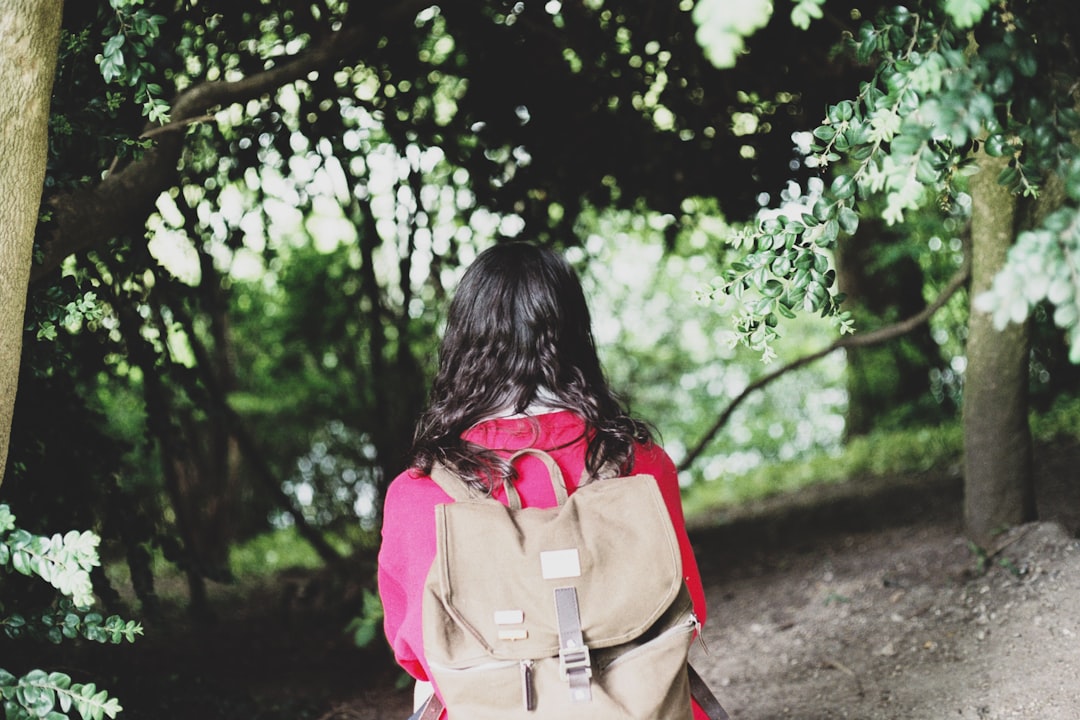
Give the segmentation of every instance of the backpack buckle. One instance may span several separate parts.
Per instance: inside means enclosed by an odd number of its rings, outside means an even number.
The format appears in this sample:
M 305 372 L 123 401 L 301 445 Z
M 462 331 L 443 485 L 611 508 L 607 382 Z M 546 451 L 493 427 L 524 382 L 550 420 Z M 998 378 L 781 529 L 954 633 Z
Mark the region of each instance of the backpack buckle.
M 559 639 L 559 669 L 561 679 L 568 683 L 572 701 L 577 702 L 589 702 L 592 698 L 590 680 L 592 676 L 591 661 L 589 647 L 584 643 L 576 591 L 575 587 L 561 587 L 554 590 Z
M 561 648 L 559 652 L 559 669 L 561 680 L 568 681 L 572 672 L 576 677 L 592 678 L 590 650 L 586 644 L 582 646 Z

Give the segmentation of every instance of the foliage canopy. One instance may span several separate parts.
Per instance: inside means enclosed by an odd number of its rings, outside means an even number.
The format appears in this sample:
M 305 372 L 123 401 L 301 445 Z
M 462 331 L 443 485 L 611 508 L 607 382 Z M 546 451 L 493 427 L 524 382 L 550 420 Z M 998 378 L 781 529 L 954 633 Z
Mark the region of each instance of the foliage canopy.
M 876 66 L 873 74 L 852 98 L 829 105 L 806 150 L 808 166 L 832 169 L 829 186 L 800 206 L 769 214 L 733 241 L 745 254 L 710 291 L 713 297 L 733 297 L 740 307 L 737 328 L 748 345 L 766 352 L 779 316 L 791 317 L 797 308 L 838 317 L 842 329 L 847 329 L 826 256 L 842 235 L 854 235 L 869 197 L 883 197 L 881 216 L 888 224 L 903 222 L 905 215 L 931 205 L 944 213 L 946 227 L 960 228 L 972 208 L 965 177 L 981 170 L 980 158 L 1007 158 L 997 181 L 1025 199 L 1039 197 L 1050 183 L 1063 183 L 1068 198 L 1036 228 L 1022 232 L 992 290 L 978 299 L 979 307 L 993 313 L 994 323 L 1023 322 L 1044 299 L 1055 307 L 1054 322 L 1070 336 L 1072 362 L 1080 362 L 1080 236 L 1077 232 L 1080 162 L 1076 139 L 1080 121 L 1074 85 L 1079 60 L 1067 39 L 1077 32 L 1077 9 L 1070 4 L 1000 3 L 991 8 L 988 0 L 948 0 L 894 5 L 862 24 L 847 40 L 857 62 Z M 727 42 L 708 29 L 723 12 L 701 15 L 701 42 Z M 764 8 L 771 2 L 740 4 L 739 16 L 753 6 Z

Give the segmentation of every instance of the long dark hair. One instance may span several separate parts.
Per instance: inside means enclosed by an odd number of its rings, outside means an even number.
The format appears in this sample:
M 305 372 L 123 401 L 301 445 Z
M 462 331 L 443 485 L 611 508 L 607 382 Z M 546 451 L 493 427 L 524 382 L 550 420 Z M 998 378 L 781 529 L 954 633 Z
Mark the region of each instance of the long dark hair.
M 595 477 L 607 463 L 626 471 L 633 463 L 635 442 L 648 442 L 652 437 L 647 425 L 631 417 L 608 385 L 598 359 L 586 300 L 578 277 L 566 260 L 553 250 L 523 242 L 505 242 L 483 251 L 467 269 L 451 303 L 428 408 L 417 425 L 412 452 L 412 465 L 427 474 L 436 462 L 450 467 L 468 481 L 489 490 L 504 479 L 515 477 L 514 469 L 489 450 L 462 440 L 462 434 L 477 422 L 496 415 L 524 412 L 542 388 L 545 406 L 570 410 L 583 417 L 587 441 L 586 468 Z

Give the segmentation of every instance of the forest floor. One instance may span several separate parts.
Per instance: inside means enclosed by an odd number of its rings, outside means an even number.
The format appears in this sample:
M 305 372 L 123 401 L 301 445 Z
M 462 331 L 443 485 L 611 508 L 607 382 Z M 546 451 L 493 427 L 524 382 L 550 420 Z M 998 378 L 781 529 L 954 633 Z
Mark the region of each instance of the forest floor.
M 697 518 L 691 529 L 705 580 L 710 616 L 703 635 L 709 656 L 696 644 L 692 659 L 734 719 L 744 720 L 902 720 L 1078 720 L 1080 713 L 1080 544 L 1074 538 L 1080 525 L 1080 445 L 1041 449 L 1038 460 L 1041 521 L 1004 534 L 987 553 L 974 552 L 961 535 L 961 484 L 957 472 L 854 481 L 771 499 L 714 516 Z M 358 651 L 343 630 L 346 618 L 324 608 L 340 608 L 346 592 L 331 584 L 320 589 L 318 576 L 293 575 L 250 594 L 235 589 L 211 594 L 219 615 L 214 623 L 190 623 L 184 633 L 157 633 L 151 623 L 137 645 L 107 649 L 99 678 L 126 706 L 120 719 L 405 720 L 411 699 L 381 648 Z

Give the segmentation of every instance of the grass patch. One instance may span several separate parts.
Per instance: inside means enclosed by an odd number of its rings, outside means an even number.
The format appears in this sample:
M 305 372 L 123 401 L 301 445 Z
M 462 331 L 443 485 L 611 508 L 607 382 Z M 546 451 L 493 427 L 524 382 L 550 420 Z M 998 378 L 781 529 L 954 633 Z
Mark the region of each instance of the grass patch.
M 230 568 L 237 577 L 262 577 L 286 568 L 298 568 L 313 569 L 323 567 L 325 563 L 308 541 L 302 537 L 294 525 L 262 533 L 232 547 L 230 551 Z M 377 531 L 366 530 L 357 522 L 335 531 L 324 529 L 320 530 L 328 544 L 344 558 L 359 550 L 372 549 L 377 546 L 379 535 Z
M 684 512 L 689 517 L 821 483 L 837 483 L 862 477 L 910 474 L 932 471 L 942 471 L 959 465 L 963 457 L 963 428 L 959 419 L 936 426 L 877 433 L 854 439 L 838 452 L 819 453 L 792 461 L 761 466 L 743 474 L 723 476 L 694 484 L 684 492 Z M 1080 440 L 1080 398 L 1061 398 L 1047 412 L 1030 417 L 1032 435 L 1036 443 L 1045 443 Z
M 836 483 L 859 477 L 921 472 L 946 468 L 959 462 L 962 456 L 962 428 L 958 422 L 950 422 L 943 425 L 872 434 L 854 439 L 839 451 L 828 453 L 821 452 L 797 460 L 760 466 L 744 474 L 724 476 L 695 484 L 684 493 L 684 511 L 690 516 L 724 507 L 728 507 L 821 483 Z
M 1080 398 L 1058 398 L 1053 404 L 1048 411 L 1040 415 L 1032 415 L 1031 420 L 1032 434 L 1036 441 L 1049 443 L 1051 442 L 1075 440 L 1080 439 Z

